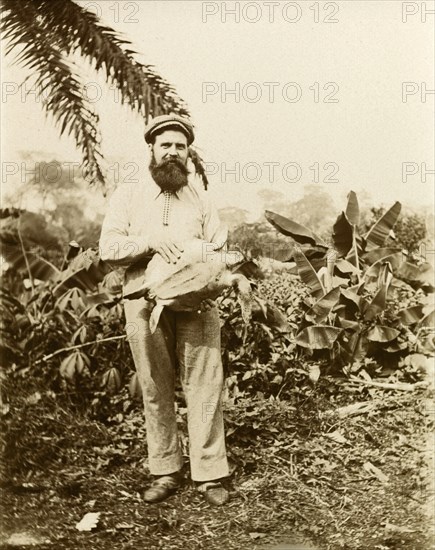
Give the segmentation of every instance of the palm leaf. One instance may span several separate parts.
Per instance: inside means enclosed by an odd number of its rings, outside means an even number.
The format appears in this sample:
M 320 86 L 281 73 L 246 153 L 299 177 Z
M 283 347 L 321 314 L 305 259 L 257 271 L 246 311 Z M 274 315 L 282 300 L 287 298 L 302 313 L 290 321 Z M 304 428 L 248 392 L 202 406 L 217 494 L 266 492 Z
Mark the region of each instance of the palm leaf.
M 208 180 L 205 168 L 203 162 L 203 160 L 199 154 L 196 149 L 191 146 L 189 149 L 189 155 L 195 167 L 196 172 L 202 179 L 205 190 L 207 190 L 208 186 Z
M 61 134 L 72 134 L 79 149 L 81 149 L 85 176 L 92 182 L 104 184 L 104 178 L 100 164 L 102 156 L 99 150 L 98 116 L 92 111 L 83 98 L 83 86 L 66 61 L 63 55 L 52 41 L 46 38 L 47 33 L 46 22 L 41 16 L 39 8 L 40 2 L 36 0 L 23 0 L 19 3 L 8 0 L 2 2 L 2 21 L 1 28 L 9 42 L 6 53 L 10 53 L 15 47 L 21 50 L 15 62 L 31 70 L 36 77 L 35 85 L 38 93 L 44 96 L 43 107 L 47 113 L 52 114 Z
M 50 0 L 26 0 L 37 2 L 39 14 L 44 18 L 48 32 L 56 44 L 64 53 L 71 54 L 78 50 L 97 71 L 102 70 L 105 74 L 106 80 L 117 87 L 121 94 L 121 101 L 129 104 L 132 109 L 142 114 L 145 119 L 169 112 L 187 116 L 189 115 L 186 105 L 176 93 L 175 88 L 164 79 L 155 69 L 152 65 L 143 64 L 135 60 L 133 56 L 136 52 L 130 50 L 131 42 L 121 36 L 108 26 L 102 25 L 97 16 L 83 8 L 71 0 L 64 0 L 60 2 L 54 2 Z
M 104 185 L 104 177 L 100 164 L 102 157 L 99 147 L 98 117 L 83 98 L 83 87 L 67 59 L 79 52 L 97 71 L 103 72 L 107 82 L 119 89 L 121 101 L 140 113 L 147 122 L 150 117 L 171 112 L 186 116 L 190 115 L 187 108 L 172 86 L 158 74 L 152 65 L 145 65 L 133 59 L 135 52 L 129 49 L 130 42 L 117 34 L 112 28 L 102 25 L 96 15 L 86 10 L 71 0 L 54 1 L 50 0 L 3 0 L 1 29 L 9 43 L 5 51 L 9 55 L 15 49 L 19 52 L 16 61 L 32 71 L 36 78 L 35 87 L 44 98 L 43 108 L 53 116 L 61 134 L 72 135 L 82 153 L 85 177 L 90 181 Z M 191 156 L 198 172 L 207 188 L 207 178 L 199 156 L 194 150 Z

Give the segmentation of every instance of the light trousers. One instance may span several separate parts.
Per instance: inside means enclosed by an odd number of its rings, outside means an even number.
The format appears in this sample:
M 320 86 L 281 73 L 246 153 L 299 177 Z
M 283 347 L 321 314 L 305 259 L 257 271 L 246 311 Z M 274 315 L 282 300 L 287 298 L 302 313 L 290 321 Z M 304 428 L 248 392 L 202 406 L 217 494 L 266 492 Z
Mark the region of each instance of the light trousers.
M 186 398 L 191 476 L 194 481 L 207 481 L 225 477 L 229 474 L 226 452 L 221 398 L 223 386 L 223 373 L 220 342 L 220 326 L 217 306 L 205 312 L 175 312 L 164 307 L 155 334 L 150 334 L 149 321 L 152 305 L 143 298 L 135 300 L 124 300 L 128 339 L 143 393 L 150 472 L 155 475 L 164 475 L 178 471 L 183 465 L 175 412 L 175 383 L 177 362 L 179 366 L 181 384 Z

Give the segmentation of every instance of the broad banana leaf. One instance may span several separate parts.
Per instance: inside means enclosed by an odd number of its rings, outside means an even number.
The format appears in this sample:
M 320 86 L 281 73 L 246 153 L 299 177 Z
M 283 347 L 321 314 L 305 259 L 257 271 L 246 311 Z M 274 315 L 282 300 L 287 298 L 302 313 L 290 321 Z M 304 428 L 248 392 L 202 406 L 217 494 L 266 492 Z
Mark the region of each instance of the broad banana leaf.
M 356 228 L 354 228 L 354 235 L 358 257 L 359 259 L 366 250 L 366 240 L 357 233 Z M 357 260 L 355 252 L 355 246 L 352 246 L 346 257 L 346 260 L 356 267 L 357 264 Z M 360 260 L 358 263 L 361 264 Z
M 298 270 L 299 275 L 302 281 L 310 287 L 311 293 L 315 298 L 319 298 L 325 295 L 325 291 L 323 286 L 317 274 L 312 265 L 301 250 L 295 249 L 294 255 Z
M 405 279 L 409 281 L 417 282 L 423 285 L 429 285 L 433 288 L 435 285 L 435 276 L 434 271 L 430 263 L 427 262 L 419 266 L 417 266 L 408 262 L 403 262 L 399 267 L 395 273 L 396 276 Z
M 392 229 L 397 221 L 401 210 L 401 202 L 396 201 L 394 205 L 372 226 L 365 236 L 367 243 L 367 248 L 370 250 L 376 247 L 383 246 Z
M 328 248 L 322 246 L 300 245 L 301 246 L 296 245 L 296 249 L 300 249 L 310 261 L 314 266 L 314 259 L 321 260 L 324 266 L 326 262 L 326 256 Z
M 355 192 L 350 191 L 348 195 L 348 201 L 345 214 L 350 223 L 354 226 L 358 226 L 360 221 L 360 214 L 358 201 Z
M 335 275 L 332 279 L 332 284 L 333 288 L 341 286 L 342 287 L 348 287 L 349 281 L 349 279 L 336 276 Z
M 301 245 L 301 247 L 297 246 L 293 249 L 301 250 L 311 264 L 315 271 L 319 271 L 322 267 L 326 267 L 327 261 L 326 263 L 327 248 L 319 247 L 311 247 L 311 245 Z M 294 251 L 293 253 L 293 260 L 294 258 Z
M 339 325 L 342 328 L 347 330 L 358 331 L 360 327 L 360 323 L 357 321 L 350 320 L 342 317 L 338 315 L 336 319 L 336 321 Z
M 270 251 L 267 255 L 274 260 L 276 260 L 282 262 L 288 262 L 292 261 L 293 257 L 293 250 L 288 247 L 285 248 L 283 247 L 272 246 Z
M 400 333 L 400 331 L 396 329 L 389 327 L 380 325 L 376 325 L 368 330 L 366 336 L 369 341 L 382 343 L 394 341 Z
M 336 268 L 340 273 L 345 275 L 350 274 L 358 274 L 358 271 L 354 264 L 342 258 L 336 262 L 335 266 Z
M 342 288 L 341 290 L 341 294 L 347 299 L 353 302 L 358 308 L 359 309 L 361 309 L 361 305 L 362 297 L 352 290 L 350 289 Z
M 405 256 L 402 252 L 400 248 L 396 247 L 382 247 L 380 248 L 375 248 L 371 251 L 367 252 L 363 255 L 363 259 L 366 264 L 371 265 L 380 260 L 385 259 L 390 256 L 399 253 L 405 261 Z
M 309 244 L 328 248 L 325 242 L 308 228 L 271 211 L 265 211 L 265 217 L 279 232 L 294 239 L 298 244 Z
M 418 327 L 426 327 L 430 328 L 435 327 L 435 310 L 433 310 L 429 313 L 419 322 Z
M 398 315 L 402 324 L 407 325 L 412 325 L 418 323 L 424 317 L 423 310 L 423 305 L 416 305 L 398 312 Z
M 57 278 L 58 283 L 53 290 L 54 295 L 58 296 L 67 289 L 74 288 L 78 288 L 84 291 L 93 291 L 98 287 L 98 283 L 102 282 L 106 274 L 111 271 L 109 265 L 101 260 L 97 260 L 89 265 L 88 267 L 84 266 L 76 271 L 71 270 L 71 266 L 66 270 L 60 273 L 60 277 Z
M 342 354 L 345 360 L 351 364 L 357 361 L 361 361 L 366 355 L 368 350 L 368 346 L 369 342 L 364 333 L 360 331 L 353 333 L 350 338 L 348 342 L 342 344 Z
M 369 321 L 374 319 L 378 315 L 382 313 L 385 310 L 389 286 L 390 286 L 392 279 L 392 273 L 390 264 L 386 262 L 382 267 L 379 273 L 378 278 L 379 278 L 378 291 L 364 312 L 364 319 Z
M 338 217 L 333 227 L 333 231 L 332 238 L 334 245 L 339 257 L 344 257 L 348 254 L 352 247 L 353 241 L 353 228 L 346 216 L 346 215 L 343 211 Z
M 362 281 L 352 286 L 348 287 L 348 291 L 349 290 L 357 294 L 357 295 L 361 295 L 365 288 L 365 281 Z
M 340 288 L 338 287 L 333 289 L 329 292 L 313 305 L 313 307 L 305 314 L 305 318 L 309 321 L 316 323 L 322 323 L 326 319 L 328 315 L 337 303 L 339 299 L 340 295 Z
M 399 252 L 385 257 L 377 261 L 367 269 L 365 276 L 366 279 L 377 278 L 382 267 L 385 263 L 389 263 L 394 274 L 396 274 L 402 264 L 406 260 L 402 252 Z
M 27 251 L 24 254 L 21 246 L 15 245 L 6 245 L 2 244 L 0 253 L 6 261 L 11 267 L 14 270 L 22 273 L 28 275 L 28 270 L 30 270 L 32 278 L 45 281 L 50 280 L 55 280 L 61 272 L 55 265 L 38 255 Z
M 302 347 L 310 349 L 330 349 L 333 347 L 334 343 L 343 331 L 342 329 L 325 325 L 312 325 L 314 326 L 307 327 L 301 331 L 296 336 L 296 344 Z
M 405 342 L 400 342 L 396 340 L 394 340 L 387 346 L 383 346 L 382 349 L 390 353 L 396 353 L 403 350 L 407 349 L 409 343 Z

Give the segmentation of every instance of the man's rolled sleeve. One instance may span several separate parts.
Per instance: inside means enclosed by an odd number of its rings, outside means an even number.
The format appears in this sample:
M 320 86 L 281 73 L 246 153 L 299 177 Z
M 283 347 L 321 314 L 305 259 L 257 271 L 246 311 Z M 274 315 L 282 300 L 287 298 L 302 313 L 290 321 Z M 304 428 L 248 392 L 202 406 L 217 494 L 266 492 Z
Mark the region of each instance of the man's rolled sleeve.
M 103 222 L 99 243 L 101 259 L 114 266 L 128 266 L 140 259 L 144 256 L 151 252 L 148 238 L 144 236 L 129 234 L 129 219 L 128 214 L 129 198 L 128 189 L 126 189 L 125 184 L 115 190 L 110 200 L 107 212 Z

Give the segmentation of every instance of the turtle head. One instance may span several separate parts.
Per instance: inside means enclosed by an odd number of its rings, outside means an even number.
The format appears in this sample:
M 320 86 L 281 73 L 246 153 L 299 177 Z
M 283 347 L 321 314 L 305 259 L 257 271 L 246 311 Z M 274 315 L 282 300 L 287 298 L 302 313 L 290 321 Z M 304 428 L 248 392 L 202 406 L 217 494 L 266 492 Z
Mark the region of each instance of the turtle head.
M 249 281 L 244 275 L 238 274 L 231 274 L 231 286 L 235 289 L 237 293 L 237 297 L 241 307 L 241 311 L 244 322 L 247 324 L 250 322 L 252 311 L 252 304 L 253 298 L 251 285 Z

